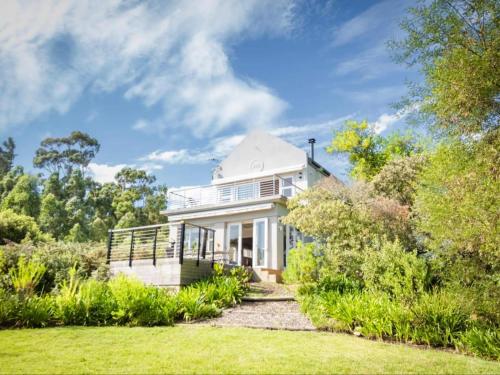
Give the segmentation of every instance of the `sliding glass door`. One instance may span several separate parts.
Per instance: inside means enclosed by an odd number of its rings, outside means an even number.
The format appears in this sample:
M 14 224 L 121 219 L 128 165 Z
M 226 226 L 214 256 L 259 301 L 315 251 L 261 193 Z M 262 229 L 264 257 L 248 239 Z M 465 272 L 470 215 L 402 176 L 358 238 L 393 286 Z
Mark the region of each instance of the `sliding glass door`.
M 241 250 L 241 246 L 242 238 L 241 240 L 242 227 L 241 223 L 229 223 L 228 226 L 228 257 L 229 262 L 233 264 L 241 264 L 241 258 L 240 260 Z
M 267 267 L 268 263 L 268 218 L 261 218 L 259 219 L 254 219 L 253 224 L 253 267 Z

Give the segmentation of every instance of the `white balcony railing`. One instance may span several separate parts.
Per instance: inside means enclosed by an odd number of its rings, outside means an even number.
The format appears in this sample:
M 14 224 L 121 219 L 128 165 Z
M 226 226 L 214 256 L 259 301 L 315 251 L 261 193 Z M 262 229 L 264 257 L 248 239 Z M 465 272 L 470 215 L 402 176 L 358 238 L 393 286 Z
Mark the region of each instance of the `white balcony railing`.
M 271 176 L 264 178 L 244 181 L 228 184 L 202 186 L 169 191 L 167 195 L 167 209 L 171 210 L 195 207 L 200 206 L 221 204 L 275 196 L 291 197 L 301 189 L 292 184 L 291 179 L 278 176 Z

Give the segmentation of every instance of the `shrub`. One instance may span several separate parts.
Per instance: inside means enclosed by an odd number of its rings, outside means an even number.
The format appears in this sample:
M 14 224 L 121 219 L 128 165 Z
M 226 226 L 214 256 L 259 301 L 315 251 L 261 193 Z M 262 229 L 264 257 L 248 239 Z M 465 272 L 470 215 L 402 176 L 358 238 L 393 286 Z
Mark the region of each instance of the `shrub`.
M 39 242 L 48 242 L 53 239 L 49 235 L 42 233 L 33 217 L 17 213 L 10 209 L 0 210 L 0 244 L 8 242 L 14 242 L 18 243 L 30 240 L 36 243 Z
M 136 326 L 172 325 L 177 314 L 177 304 L 174 298 L 164 290 L 151 286 L 146 286 L 139 280 L 119 275 L 108 283 L 112 296 L 116 302 L 116 306 L 112 313 L 113 319 L 119 324 L 124 324 Z
M 298 242 L 297 247 L 291 250 L 288 257 L 286 270 L 284 271 L 283 276 L 285 282 L 293 284 L 296 283 L 310 283 L 318 280 L 319 276 L 320 262 L 319 264 L 320 259 L 316 245 L 312 243 L 304 244 L 302 242 Z
M 17 296 L 9 293 L 5 289 L 0 288 L 0 327 L 3 327 L 13 325 L 15 322 L 15 315 L 17 311 L 18 307 L 18 300 Z
M 189 321 L 204 318 L 214 317 L 220 314 L 220 312 L 215 303 L 208 300 L 205 293 L 203 293 L 203 288 L 200 288 L 200 284 L 189 286 L 184 288 L 178 293 L 177 298 L 179 305 L 179 312 L 185 321 Z
M 342 274 L 338 275 L 327 275 L 321 278 L 317 284 L 316 289 L 319 292 L 336 292 L 340 294 L 355 293 L 361 291 L 363 286 L 357 279 L 350 279 L 345 275 Z
M 46 269 L 44 265 L 36 262 L 31 261 L 27 261 L 24 257 L 19 258 L 17 268 L 12 268 L 9 273 L 11 281 L 13 287 L 17 293 L 23 296 L 30 296 L 34 294 L 35 290 L 43 275 Z
M 57 308 L 56 315 L 63 324 L 68 325 L 104 325 L 109 324 L 112 320 L 112 313 L 116 305 L 107 283 L 91 279 L 83 281 L 79 280 L 76 275 L 76 269 L 73 268 L 70 272 L 70 278 L 69 282 L 64 281 L 60 288 L 59 293 L 55 298 L 55 303 Z
M 106 254 L 105 245 L 98 243 L 87 243 L 83 244 L 56 242 L 55 243 L 39 244 L 36 246 L 29 244 L 10 245 L 0 247 L 0 252 L 4 260 L 3 264 L 0 268 L 0 274 L 4 275 L 2 284 L 6 285 L 5 276 L 11 268 L 15 267 L 22 256 L 28 259 L 45 265 L 46 270 L 39 284 L 38 291 L 48 292 L 59 285 L 65 280 L 69 280 L 69 271 L 75 265 L 79 278 L 87 278 L 92 276 L 103 281 L 108 278 L 108 267 L 106 264 Z
M 15 325 L 19 327 L 30 327 L 28 328 L 44 327 L 48 326 L 53 320 L 53 298 L 50 296 L 43 296 L 41 297 L 35 295 L 20 301 L 17 306 L 17 312 L 15 315 Z
M 362 291 L 350 289 L 335 288 L 336 284 L 328 290 L 324 285 L 309 295 L 301 297 L 301 304 L 316 326 L 320 328 L 354 333 L 373 338 L 390 338 L 405 342 L 411 342 L 436 346 L 453 346 L 457 347 L 461 345 L 461 337 L 472 324 L 470 317 L 470 309 L 459 303 L 456 296 L 448 292 L 423 293 L 416 301 L 393 300 L 386 292 L 366 290 Z M 495 342 L 490 334 L 490 342 Z M 476 337 L 471 335 L 470 342 Z M 488 348 L 487 343 L 481 346 Z
M 416 252 L 409 252 L 405 251 L 398 241 L 394 242 L 384 241 L 379 250 L 370 249 L 366 254 L 366 259 L 362 267 L 363 277 L 366 287 L 372 290 L 386 292 L 392 297 L 401 298 L 412 298 L 421 294 L 428 286 L 428 269 L 425 260 L 417 256 Z
M 462 332 L 466 331 L 470 324 L 469 318 L 471 314 L 471 310 L 459 302 L 459 297 L 445 291 L 440 291 L 436 292 L 423 294 L 419 300 L 411 307 L 414 314 L 413 329 L 412 336 L 414 341 L 420 343 L 437 346 L 456 346 Z
M 461 340 L 466 350 L 480 356 L 488 357 L 496 360 L 500 360 L 500 333 L 498 329 L 492 328 L 481 328 L 475 327 L 462 334 Z

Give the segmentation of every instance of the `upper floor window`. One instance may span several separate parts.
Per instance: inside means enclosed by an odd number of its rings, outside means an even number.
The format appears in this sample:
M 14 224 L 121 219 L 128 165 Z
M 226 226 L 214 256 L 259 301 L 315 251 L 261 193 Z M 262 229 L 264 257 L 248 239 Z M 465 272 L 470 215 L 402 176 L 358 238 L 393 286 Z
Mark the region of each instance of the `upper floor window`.
M 281 195 L 285 197 L 292 197 L 294 192 L 293 177 L 285 177 L 280 179 L 280 181 Z

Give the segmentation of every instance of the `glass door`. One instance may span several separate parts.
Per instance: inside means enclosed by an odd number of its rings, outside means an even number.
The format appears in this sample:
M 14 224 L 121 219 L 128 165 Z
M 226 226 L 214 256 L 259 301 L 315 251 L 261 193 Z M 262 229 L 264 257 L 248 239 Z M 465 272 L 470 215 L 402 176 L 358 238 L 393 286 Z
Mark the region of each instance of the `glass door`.
M 253 226 L 253 267 L 266 267 L 268 263 L 268 218 L 261 218 L 259 219 L 254 219 Z
M 242 232 L 242 227 L 241 223 L 229 223 L 228 226 L 228 242 L 227 246 L 228 252 L 228 259 L 229 263 L 236 264 L 241 264 L 241 246 L 242 240 L 241 236 Z

